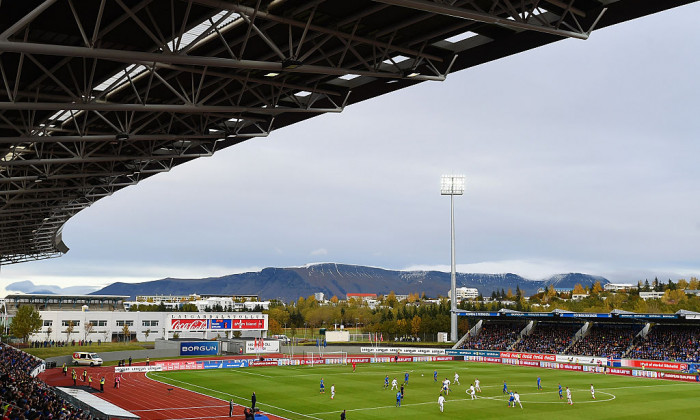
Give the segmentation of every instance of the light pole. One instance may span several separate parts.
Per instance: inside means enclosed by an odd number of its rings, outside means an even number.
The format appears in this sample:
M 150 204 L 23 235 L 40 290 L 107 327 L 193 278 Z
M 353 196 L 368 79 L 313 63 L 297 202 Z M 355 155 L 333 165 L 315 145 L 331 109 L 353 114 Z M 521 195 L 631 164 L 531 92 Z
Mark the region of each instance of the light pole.
M 443 175 L 441 178 L 441 195 L 449 195 L 451 199 L 451 298 L 451 330 L 450 339 L 453 343 L 458 341 L 457 333 L 456 294 L 456 273 L 455 250 L 455 238 L 454 215 L 454 195 L 463 195 L 465 186 L 465 179 L 464 175 Z

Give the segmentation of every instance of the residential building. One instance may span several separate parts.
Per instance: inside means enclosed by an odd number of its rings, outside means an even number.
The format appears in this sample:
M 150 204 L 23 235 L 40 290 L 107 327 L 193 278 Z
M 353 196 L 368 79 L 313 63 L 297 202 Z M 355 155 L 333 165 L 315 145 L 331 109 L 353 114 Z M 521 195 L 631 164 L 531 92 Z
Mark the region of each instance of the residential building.
M 348 301 L 352 299 L 356 299 L 362 301 L 362 302 L 366 302 L 370 300 L 376 300 L 377 298 L 377 294 L 373 293 L 346 293 L 346 298 Z
M 650 292 L 639 292 L 639 294 L 640 298 L 644 300 L 653 299 L 659 299 L 663 297 L 664 296 L 664 292 L 658 292 L 652 291 Z
M 475 288 L 461 287 L 456 287 L 456 298 L 458 302 L 463 300 L 470 299 L 477 299 L 479 295 L 479 291 Z M 448 297 L 451 298 L 451 289 L 448 292 Z
M 626 291 L 637 290 L 639 286 L 627 283 L 609 283 L 604 285 L 604 290 L 607 291 L 611 291 L 615 292 L 622 291 Z

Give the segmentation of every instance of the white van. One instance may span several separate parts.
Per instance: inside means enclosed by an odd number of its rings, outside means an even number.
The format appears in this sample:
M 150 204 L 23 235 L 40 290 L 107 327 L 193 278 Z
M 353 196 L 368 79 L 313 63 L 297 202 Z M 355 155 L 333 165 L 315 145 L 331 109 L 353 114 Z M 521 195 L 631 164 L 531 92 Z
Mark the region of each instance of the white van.
M 95 353 L 87 352 L 74 352 L 72 356 L 72 360 L 74 365 L 93 366 L 100 366 L 103 364 L 103 360 Z
M 285 344 L 285 345 L 289 344 L 291 340 L 285 335 L 274 335 L 273 334 L 272 339 L 275 339 L 280 340 L 281 344 Z

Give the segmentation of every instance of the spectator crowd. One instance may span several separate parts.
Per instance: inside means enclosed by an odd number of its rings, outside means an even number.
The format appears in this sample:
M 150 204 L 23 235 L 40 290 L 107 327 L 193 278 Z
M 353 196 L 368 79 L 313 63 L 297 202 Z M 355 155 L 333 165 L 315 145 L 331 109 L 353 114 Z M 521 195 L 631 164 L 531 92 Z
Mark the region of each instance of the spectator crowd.
M 655 325 L 649 332 L 645 338 L 639 339 L 627 356 L 631 358 L 670 361 L 682 361 L 694 363 L 700 362 L 700 327 L 694 326 L 683 326 Z
M 482 350 L 498 350 L 503 351 L 508 349 L 517 339 L 525 324 L 521 323 L 496 323 L 484 322 L 481 329 L 477 335 L 466 339 L 463 344 L 463 348 Z
M 574 342 L 576 332 L 584 325 L 577 323 L 561 323 L 542 321 L 536 323 L 531 333 L 518 339 L 526 324 L 515 322 L 485 322 L 478 334 L 465 339 L 461 347 L 467 349 L 503 351 L 509 350 L 520 352 L 604 357 L 617 359 L 622 358 L 649 360 L 678 361 L 693 363 L 700 363 L 700 326 L 666 325 L 657 325 L 652 327 L 646 337 L 636 337 L 644 326 L 640 324 L 612 324 L 597 322 L 592 324 L 588 334 Z
M 78 419 L 94 419 L 90 414 L 80 409 L 75 408 L 59 397 L 52 388 L 30 374 L 42 363 L 39 359 L 6 344 L 0 343 L 0 414 L 2 414 L 2 420 L 34 420 L 63 419 L 69 420 Z
M 568 349 L 567 354 L 576 355 L 597 356 L 617 359 L 622 357 L 623 355 L 631 345 L 634 338 L 642 329 L 643 325 L 633 324 L 614 324 L 594 323 L 589 333 L 580 339 L 572 346 Z
M 523 337 L 512 349 L 513 351 L 537 353 L 558 354 L 562 354 L 572 342 L 576 333 L 582 326 L 582 324 L 566 324 L 538 322 L 535 326 L 531 334 Z

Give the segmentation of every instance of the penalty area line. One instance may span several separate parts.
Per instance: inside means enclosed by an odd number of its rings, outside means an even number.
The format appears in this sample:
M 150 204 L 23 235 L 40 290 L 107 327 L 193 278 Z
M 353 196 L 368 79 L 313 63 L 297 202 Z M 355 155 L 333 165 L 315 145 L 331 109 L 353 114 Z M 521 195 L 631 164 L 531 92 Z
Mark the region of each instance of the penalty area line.
M 171 378 L 167 378 L 170 380 L 205 390 L 215 393 L 219 394 L 233 397 L 241 399 L 247 401 L 248 399 L 229 393 L 224 392 L 219 390 L 213 389 Z M 323 420 L 318 418 L 311 415 L 300 413 L 280 407 L 279 407 L 264 403 L 259 403 L 258 401 L 257 406 L 263 406 L 268 407 L 304 417 L 308 417 L 317 420 Z M 191 392 L 193 392 L 213 398 L 217 398 L 209 395 L 183 388 Z M 160 381 L 153 379 L 151 379 L 157 382 L 163 383 L 168 385 L 172 385 L 165 382 Z M 270 413 L 281 418 L 278 414 Z

